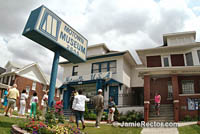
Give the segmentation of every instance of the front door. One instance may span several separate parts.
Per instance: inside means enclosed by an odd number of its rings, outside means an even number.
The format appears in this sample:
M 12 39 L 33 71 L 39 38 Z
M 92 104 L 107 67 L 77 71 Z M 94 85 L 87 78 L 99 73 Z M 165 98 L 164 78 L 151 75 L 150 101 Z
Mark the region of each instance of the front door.
M 118 86 L 110 86 L 109 89 L 109 98 L 112 97 L 116 105 L 118 105 Z

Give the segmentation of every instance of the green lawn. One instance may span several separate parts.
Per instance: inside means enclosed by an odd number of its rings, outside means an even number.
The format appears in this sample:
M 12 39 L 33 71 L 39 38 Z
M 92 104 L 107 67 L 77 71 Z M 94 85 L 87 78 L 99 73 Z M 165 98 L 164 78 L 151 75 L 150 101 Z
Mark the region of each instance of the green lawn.
M 89 134 L 140 134 L 141 130 L 143 129 L 141 128 L 124 128 L 114 127 L 110 125 L 100 125 L 101 128 L 96 128 L 95 129 L 94 124 L 87 124 L 86 128 L 85 128 L 84 132 L 87 132 Z
M 140 134 L 140 133 L 142 129 L 143 128 L 124 128 L 114 127 L 110 125 L 103 125 L 99 126 L 102 128 L 98 128 L 94 127 L 94 124 L 86 124 L 86 128 L 85 128 L 84 132 L 87 132 L 89 134 Z M 15 124 L 20 121 L 24 121 L 24 119 L 15 118 L 11 118 L 3 116 L 0 116 L 0 133 L 3 134 L 10 134 L 10 130 L 12 125 Z M 73 125 L 75 125 L 74 123 Z
M 178 128 L 179 132 L 179 134 L 200 134 L 200 126 L 198 125 L 189 125 L 191 126 L 186 126 L 180 127 Z
M 15 118 L 11 118 L 3 116 L 0 116 L 0 133 L 3 134 L 10 134 L 11 127 L 12 125 L 17 123 L 19 121 L 23 121 L 24 119 Z

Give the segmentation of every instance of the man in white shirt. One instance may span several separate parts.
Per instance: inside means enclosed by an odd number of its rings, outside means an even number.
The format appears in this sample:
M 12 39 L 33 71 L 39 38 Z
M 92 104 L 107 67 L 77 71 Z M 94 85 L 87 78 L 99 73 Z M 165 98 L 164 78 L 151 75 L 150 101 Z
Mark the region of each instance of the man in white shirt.
M 78 92 L 79 94 L 74 97 L 73 106 L 72 104 L 72 108 L 75 112 L 76 120 L 77 129 L 79 125 L 78 123 L 79 121 L 79 117 L 82 123 L 83 129 L 85 128 L 84 117 L 85 106 L 85 102 L 89 102 L 87 101 L 91 100 L 84 95 L 82 95 L 82 90 L 79 90 Z

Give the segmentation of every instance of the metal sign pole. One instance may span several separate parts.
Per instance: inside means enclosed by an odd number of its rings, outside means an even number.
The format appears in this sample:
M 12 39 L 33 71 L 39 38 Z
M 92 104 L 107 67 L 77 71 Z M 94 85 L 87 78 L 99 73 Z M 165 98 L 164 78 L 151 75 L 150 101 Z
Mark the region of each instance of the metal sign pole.
M 60 54 L 58 50 L 55 52 L 53 63 L 52 65 L 51 76 L 50 85 L 48 97 L 48 106 L 51 107 L 53 106 L 54 102 L 55 88 L 56 83 L 57 73 L 58 68 L 59 58 Z

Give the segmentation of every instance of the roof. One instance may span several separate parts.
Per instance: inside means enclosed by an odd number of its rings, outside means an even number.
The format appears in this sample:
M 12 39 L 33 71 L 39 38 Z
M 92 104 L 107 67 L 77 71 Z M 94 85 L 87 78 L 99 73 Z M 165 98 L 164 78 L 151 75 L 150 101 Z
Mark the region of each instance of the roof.
M 10 86 L 2 83 L 1 83 L 0 84 L 0 88 L 8 88 Z
M 142 49 L 136 50 L 137 53 L 139 57 L 143 64 L 145 64 L 145 60 L 146 60 L 145 56 L 148 55 L 150 55 L 155 54 L 153 55 L 164 53 L 162 54 L 167 53 L 171 53 L 175 52 L 186 51 L 193 48 L 198 47 L 200 47 L 200 42 L 194 42 L 196 43 L 191 43 L 183 45 L 168 46 L 162 47 L 150 48 L 146 49 Z
M 94 45 L 88 46 L 88 49 L 98 47 L 102 47 L 106 50 L 107 50 L 107 53 L 103 54 L 95 55 L 87 56 L 86 61 L 89 60 L 104 58 L 117 56 L 124 55 L 125 55 L 126 59 L 127 57 L 129 62 L 133 61 L 132 64 L 137 65 L 136 61 L 135 60 L 132 56 L 130 52 L 128 50 L 124 51 L 117 51 L 108 49 L 109 48 L 105 45 L 107 44 L 101 43 L 100 44 L 96 44 Z M 73 62 L 68 61 L 64 61 L 59 63 L 60 65 L 65 64 L 69 64 Z
M 45 84 L 49 85 L 50 83 L 50 76 L 46 74 L 43 72 L 38 64 L 39 63 L 33 63 L 29 64 L 16 70 L 12 72 L 6 72 L 0 75 L 12 74 L 10 73 L 18 74 L 22 71 L 27 69 L 33 66 L 37 66 L 35 67 L 38 68 L 39 72 L 40 72 L 46 83 Z M 56 83 L 56 88 L 60 87 L 61 83 L 57 78 Z M 10 64 L 9 61 L 6 65 Z
M 163 40 L 164 46 L 167 46 L 167 38 L 170 37 L 180 36 L 185 35 L 193 35 L 195 40 L 196 38 L 196 31 L 189 31 L 185 32 L 181 32 L 173 33 L 163 34 Z
M 111 52 L 104 54 L 92 56 L 88 56 L 87 59 L 88 60 L 90 60 L 102 58 L 110 57 L 123 55 L 129 51 L 123 51 L 121 52 Z M 68 64 L 72 62 L 67 61 L 63 61 L 65 62 L 61 62 L 58 64 Z
M 62 82 L 58 79 L 56 79 L 56 88 L 59 88 L 62 84 Z M 51 76 L 47 74 L 45 74 L 46 77 L 48 81 L 49 84 L 50 82 Z
M 98 47 L 103 47 L 105 50 L 110 51 L 110 49 L 104 44 L 106 43 L 99 43 L 101 44 L 96 44 L 88 46 L 88 49 Z
M 5 66 L 6 69 L 9 64 L 14 67 L 18 68 L 22 68 L 24 66 L 22 65 L 21 65 L 12 61 L 13 62 L 9 61 L 8 62 Z
M 1 67 L 0 68 L 0 74 L 4 73 L 5 71 L 6 73 L 6 69 L 5 69 Z

